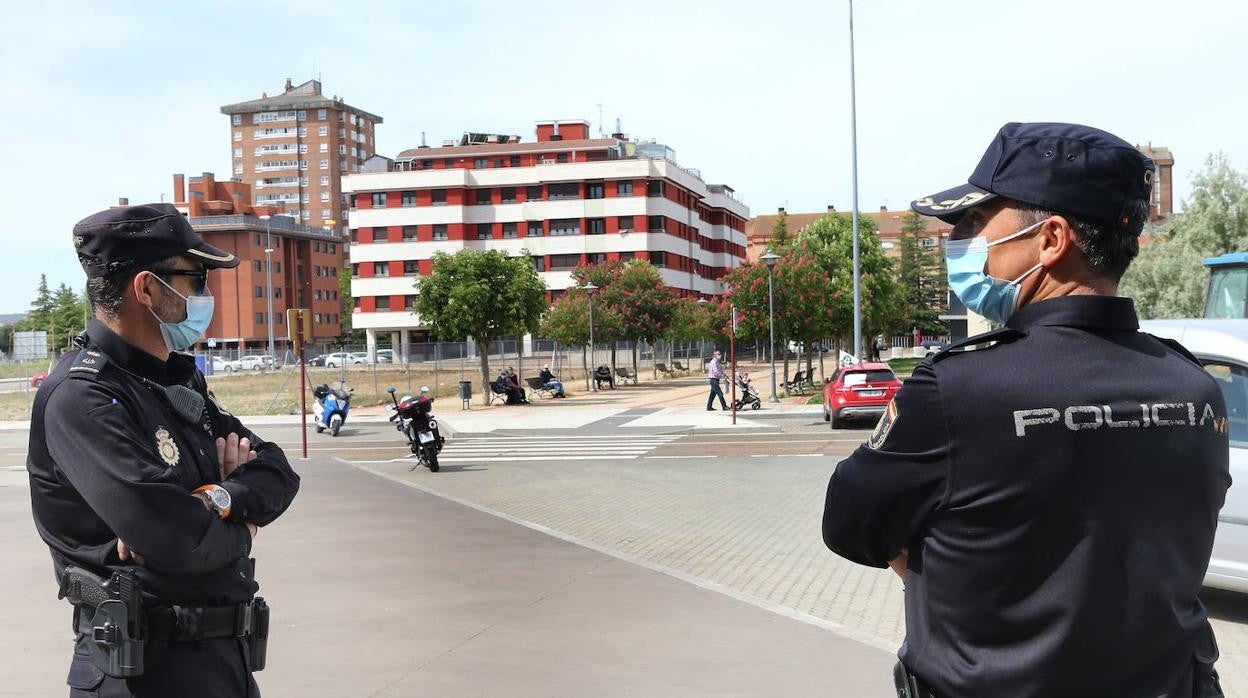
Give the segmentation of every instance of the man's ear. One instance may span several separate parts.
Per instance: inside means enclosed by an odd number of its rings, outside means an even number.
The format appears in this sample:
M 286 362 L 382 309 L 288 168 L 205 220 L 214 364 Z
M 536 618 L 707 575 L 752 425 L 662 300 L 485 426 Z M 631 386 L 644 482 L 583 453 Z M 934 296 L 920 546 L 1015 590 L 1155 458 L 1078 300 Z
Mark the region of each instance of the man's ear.
M 153 276 L 149 273 L 141 272 L 134 276 L 131 282 L 133 296 L 139 304 L 149 308 L 155 308 L 156 300 L 153 294 L 150 290 L 150 282 Z
M 1060 265 L 1067 264 L 1078 259 L 1078 253 L 1075 238 L 1076 233 L 1070 225 L 1068 220 L 1063 215 L 1053 215 L 1042 224 L 1038 232 L 1041 246 L 1040 250 L 1039 261 L 1045 268 L 1050 269 Z

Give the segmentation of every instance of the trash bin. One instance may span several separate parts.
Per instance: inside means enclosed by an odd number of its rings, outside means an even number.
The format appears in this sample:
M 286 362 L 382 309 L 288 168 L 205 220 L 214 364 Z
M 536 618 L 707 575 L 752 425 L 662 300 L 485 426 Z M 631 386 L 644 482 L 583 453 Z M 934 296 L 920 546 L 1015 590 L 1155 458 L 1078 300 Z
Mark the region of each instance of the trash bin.
M 471 401 L 472 397 L 471 381 L 464 380 L 458 382 L 459 390 L 459 397 L 462 401 L 467 402 Z
M 212 365 L 205 354 L 195 354 L 194 359 L 197 369 L 206 376 L 212 375 Z

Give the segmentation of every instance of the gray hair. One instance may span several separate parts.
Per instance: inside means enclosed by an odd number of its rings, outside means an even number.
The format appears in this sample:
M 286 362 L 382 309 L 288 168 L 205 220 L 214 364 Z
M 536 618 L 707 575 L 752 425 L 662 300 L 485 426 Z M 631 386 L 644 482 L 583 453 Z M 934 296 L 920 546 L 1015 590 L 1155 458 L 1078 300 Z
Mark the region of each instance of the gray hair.
M 1024 227 L 1038 223 L 1049 217 L 1057 215 L 1064 217 L 1075 232 L 1075 243 L 1081 254 L 1088 269 L 1098 278 L 1107 280 L 1117 284 L 1139 251 L 1139 233 L 1130 223 L 1126 226 L 1108 226 L 1092 222 L 1060 212 L 1044 209 L 1016 201 L 1020 226 Z M 1149 211 L 1148 202 L 1142 199 L 1129 204 L 1126 215 L 1133 221 L 1146 220 Z

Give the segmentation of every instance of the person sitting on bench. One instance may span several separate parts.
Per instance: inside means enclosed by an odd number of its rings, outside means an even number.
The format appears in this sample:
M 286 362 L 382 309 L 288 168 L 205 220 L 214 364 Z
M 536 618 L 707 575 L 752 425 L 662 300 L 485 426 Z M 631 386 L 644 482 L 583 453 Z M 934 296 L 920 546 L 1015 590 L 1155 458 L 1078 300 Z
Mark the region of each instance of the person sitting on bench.
M 551 372 L 549 364 L 545 364 L 542 369 L 539 375 L 540 379 L 544 385 L 554 391 L 554 397 L 559 398 L 566 397 L 564 390 L 563 383 Z
M 597 368 L 594 377 L 597 386 L 600 390 L 603 382 L 606 382 L 611 389 L 614 389 L 614 379 L 608 366 L 603 365 L 598 367 Z
M 519 380 L 514 368 L 509 366 L 505 372 L 507 377 L 508 395 L 508 404 L 528 404 L 525 390 L 520 385 Z

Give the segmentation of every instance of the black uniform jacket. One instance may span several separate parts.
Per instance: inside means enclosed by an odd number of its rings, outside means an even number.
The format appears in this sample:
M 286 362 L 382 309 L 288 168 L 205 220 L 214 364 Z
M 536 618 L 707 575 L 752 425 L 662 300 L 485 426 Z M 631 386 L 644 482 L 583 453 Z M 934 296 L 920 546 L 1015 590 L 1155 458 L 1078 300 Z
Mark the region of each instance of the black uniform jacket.
M 1130 298 L 1072 295 L 1019 308 L 1004 328 L 953 346 L 922 363 L 904 385 L 867 443 L 839 464 L 828 487 L 823 523 L 824 542 L 836 553 L 861 564 L 882 567 L 906 548 L 909 554 L 905 595 L 907 636 L 899 654 L 906 665 L 941 696 L 1191 696 L 1191 663 L 1196 642 L 1211 642 L 1205 609 L 1197 597 L 1210 557 L 1218 515 L 1230 483 L 1226 407 L 1214 379 L 1181 347 L 1140 332 Z
M 115 547 L 119 538 L 145 558 L 146 566 L 137 568 L 150 603 L 198 605 L 224 605 L 249 600 L 257 589 L 250 560 L 251 537 L 244 522 L 266 525 L 287 509 L 298 490 L 299 480 L 279 446 L 261 440 L 206 395 L 206 383 L 189 356 L 173 353 L 165 363 L 130 344 L 99 322 L 92 321 L 80 341 L 86 346 L 60 361 L 37 393 L 32 416 L 27 464 L 36 529 L 50 548 L 57 575 L 71 563 L 107 578 L 112 569 L 133 563 L 120 561 Z M 214 440 L 233 432 L 251 439 L 257 456 L 221 482 Z M 163 388 L 175 384 L 190 386 L 205 398 L 201 416 L 193 421 L 177 414 Z M 231 520 L 223 521 L 191 493 L 197 486 L 219 482 L 232 496 Z

